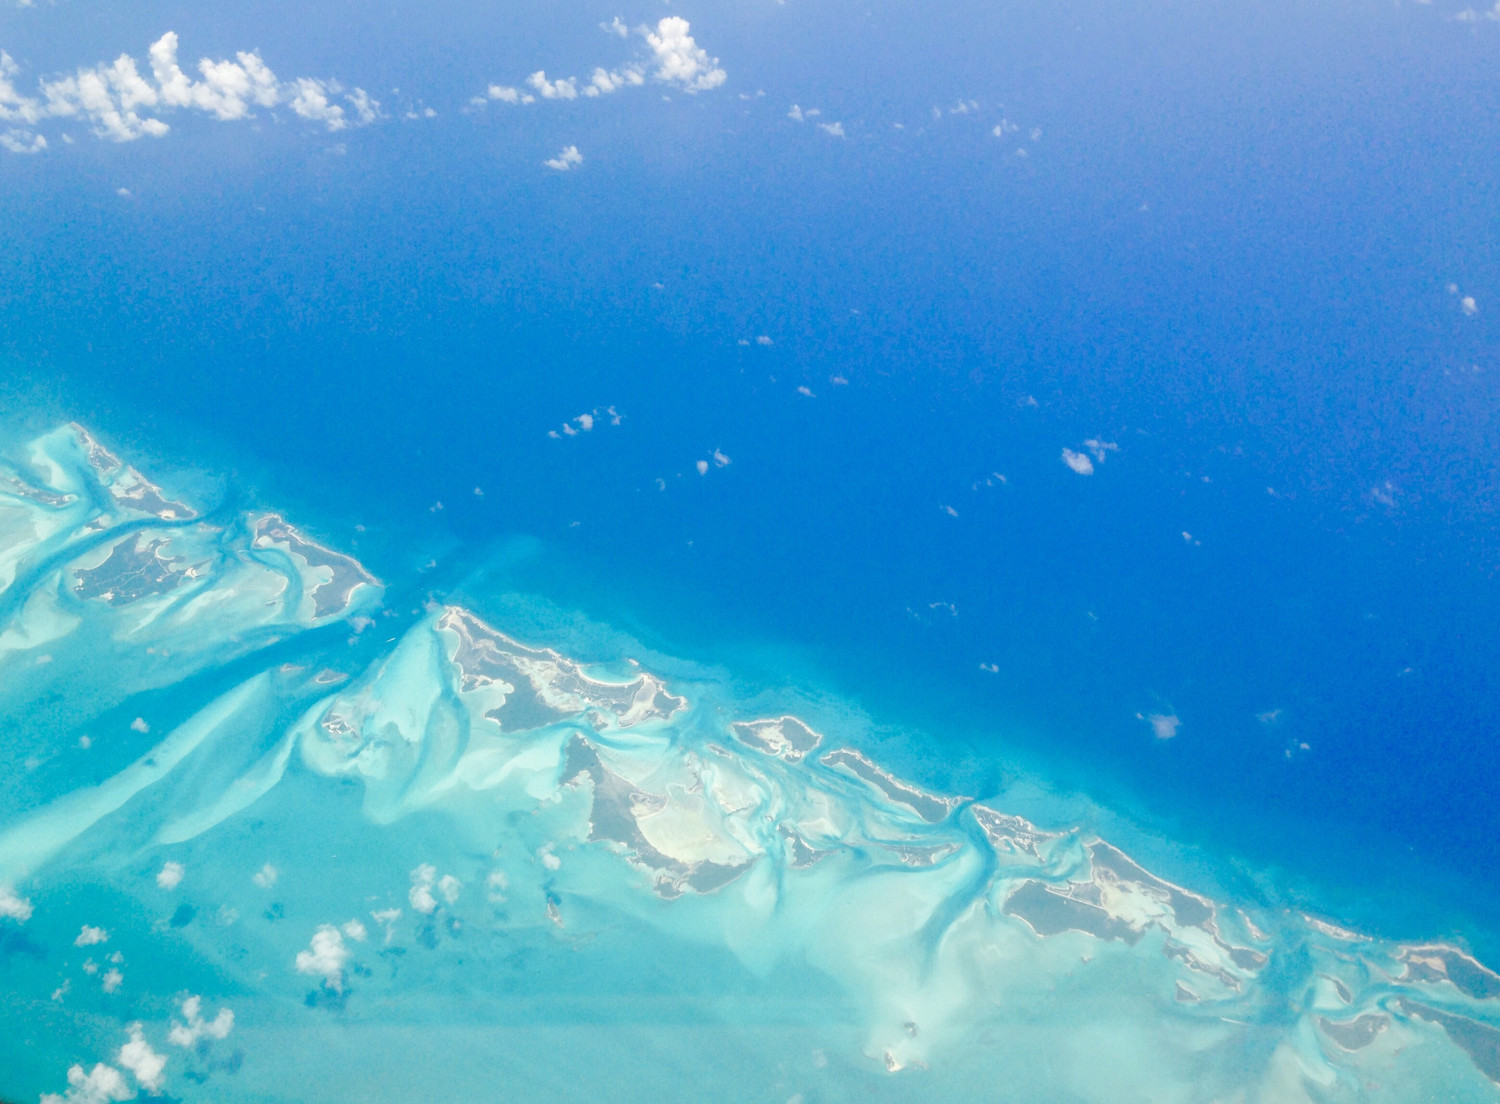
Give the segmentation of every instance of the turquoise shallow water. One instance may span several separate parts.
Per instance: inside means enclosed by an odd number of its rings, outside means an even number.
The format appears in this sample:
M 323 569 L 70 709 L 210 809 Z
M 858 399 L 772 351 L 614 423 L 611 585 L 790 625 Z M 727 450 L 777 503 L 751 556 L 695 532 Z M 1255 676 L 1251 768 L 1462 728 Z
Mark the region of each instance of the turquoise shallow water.
M 203 518 L 81 429 L 65 426 L 29 442 L 13 439 L 0 504 L 0 684 L 8 725 L 0 842 L 3 1095 L 94 1101 L 160 1091 L 178 1099 L 231 1101 L 544 1099 L 915 1100 L 981 1094 L 1009 1100 L 1493 1100 L 1500 1071 L 1500 978 L 1450 943 L 1385 941 L 1266 901 L 1272 881 L 1244 900 L 1159 877 L 1099 833 L 1114 824 L 1137 843 L 1143 831 L 1013 768 L 983 801 L 917 784 L 923 750 L 826 691 L 751 684 L 744 675 L 656 653 L 628 635 L 534 596 L 491 591 L 484 619 L 458 603 L 423 603 L 275 514 L 227 509 Z M 1149 848 L 1191 868 L 1193 855 L 1158 837 Z

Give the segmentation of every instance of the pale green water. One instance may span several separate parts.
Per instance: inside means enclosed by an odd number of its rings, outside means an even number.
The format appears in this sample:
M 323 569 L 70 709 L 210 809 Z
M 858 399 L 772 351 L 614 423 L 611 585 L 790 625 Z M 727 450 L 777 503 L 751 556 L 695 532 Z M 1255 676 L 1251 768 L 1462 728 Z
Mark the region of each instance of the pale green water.
M 1499 979 L 1453 949 L 1386 944 L 1303 917 L 1217 902 L 1159 879 L 1073 824 L 1074 807 L 1028 791 L 1028 819 L 907 784 L 846 745 L 836 705 L 824 702 L 811 728 L 783 721 L 769 690 L 748 708 L 720 674 L 677 661 L 669 681 L 636 666 L 617 635 L 570 619 L 566 635 L 615 661 L 588 669 L 551 650 L 544 623 L 517 642 L 458 607 L 388 610 L 381 582 L 271 515 L 202 520 L 72 428 L 12 450 L 15 480 L 0 486 L 0 707 L 7 723 L 0 764 L 0 1094 L 19 1099 L 69 1091 L 72 1101 L 122 1099 L 141 1091 L 214 1101 L 687 1099 L 794 1101 L 951 1099 L 1148 1101 L 1494 1100 L 1500 1070 Z

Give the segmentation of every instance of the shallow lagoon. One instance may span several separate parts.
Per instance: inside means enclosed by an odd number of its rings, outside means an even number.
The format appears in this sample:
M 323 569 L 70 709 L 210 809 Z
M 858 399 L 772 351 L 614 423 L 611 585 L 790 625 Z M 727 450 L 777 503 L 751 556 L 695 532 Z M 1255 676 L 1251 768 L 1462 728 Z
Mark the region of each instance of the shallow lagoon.
M 384 581 L 274 514 L 200 517 L 76 426 L 12 445 L 0 512 L 5 580 L 0 690 L 9 727 L 0 836 L 0 949 L 6 1046 L 0 1094 L 102 1101 L 150 1091 L 200 1100 L 436 1099 L 706 1096 L 750 1100 L 948 1099 L 961 1091 L 1018 1100 L 1322 1100 L 1493 1099 L 1500 1074 L 1500 979 L 1455 947 L 1384 942 L 1293 911 L 1210 896 L 1158 877 L 1080 822 L 1076 798 L 1049 800 L 1038 779 L 1013 782 L 1025 819 L 998 797 L 934 793 L 893 773 L 856 744 L 868 726 L 825 700 L 800 721 L 762 690 L 750 704 L 726 673 L 675 660 L 662 678 L 618 634 L 570 615 L 550 633 L 534 602 L 521 640 L 457 605 L 391 610 Z M 582 666 L 551 646 L 583 636 L 609 664 Z

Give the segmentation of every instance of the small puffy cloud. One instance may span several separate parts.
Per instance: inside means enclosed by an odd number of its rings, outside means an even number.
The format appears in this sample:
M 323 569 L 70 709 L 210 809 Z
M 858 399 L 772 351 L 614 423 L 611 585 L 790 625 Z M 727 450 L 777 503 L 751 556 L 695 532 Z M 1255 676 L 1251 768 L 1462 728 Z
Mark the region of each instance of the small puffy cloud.
M 1102 463 L 1110 452 L 1118 451 L 1118 445 L 1112 442 L 1091 438 L 1084 441 L 1084 445 L 1093 456 L 1096 461 Z
M 1460 306 L 1463 313 L 1467 316 L 1473 316 L 1478 313 L 1478 309 L 1476 301 L 1473 296 L 1465 296 L 1460 301 Z
M 574 100 L 579 96 L 575 78 L 568 78 L 550 82 L 546 77 L 545 71 L 539 70 L 527 77 L 527 83 L 544 99 Z
M 819 128 L 834 137 L 842 138 L 846 136 L 842 123 L 837 121 L 832 123 L 822 123 L 818 124 Z
M 767 335 L 762 335 L 756 336 L 755 340 L 756 344 L 763 347 L 768 347 L 773 345 L 773 340 Z
M 139 104 L 150 106 L 191 107 L 213 115 L 220 120 L 242 119 L 250 115 L 252 106 L 273 107 L 281 100 L 281 94 L 276 77 L 256 53 L 240 52 L 237 62 L 202 59 L 197 66 L 203 80 L 195 82 L 183 72 L 177 60 L 178 36 L 169 31 L 149 48 L 152 73 L 159 87 L 155 90 L 135 73 L 133 60 L 124 54 L 114 63 L 117 68 L 124 67 L 126 71 L 121 87 L 129 108 Z
M 17 895 L 10 886 L 0 883 L 0 919 L 14 920 L 18 923 L 24 923 L 30 919 L 33 914 L 33 908 L 29 899 Z
M 157 1094 L 162 1087 L 164 1070 L 167 1060 L 165 1055 L 155 1051 L 146 1040 L 140 1023 L 132 1023 L 128 1029 L 130 1040 L 120 1050 L 117 1059 L 121 1066 L 133 1073 L 139 1084 L 151 1094 Z
M 336 992 L 341 992 L 343 988 L 343 970 L 351 952 L 345 947 L 342 934 L 338 928 L 330 924 L 319 925 L 310 941 L 309 950 L 298 952 L 293 963 L 298 973 L 320 977 L 326 987 Z
M 47 149 L 47 142 L 44 136 L 21 129 L 10 129 L 0 134 L 0 147 L 12 153 L 25 154 L 39 153 Z
M 289 105 L 296 114 L 304 118 L 323 123 L 329 131 L 342 130 L 349 124 L 343 107 L 329 98 L 336 94 L 336 87 L 315 78 L 301 78 L 293 82 L 293 91 Z
M 710 466 L 706 460 L 699 460 L 694 464 L 699 475 L 706 475 Z
M 1062 449 L 1061 459 L 1071 470 L 1080 475 L 1092 475 L 1094 471 L 1094 465 L 1088 455 L 1074 451 L 1066 447 Z
M 576 145 L 571 145 L 564 148 L 556 157 L 548 159 L 543 162 L 544 166 L 559 171 L 568 171 L 575 168 L 583 163 L 584 157 L 579 151 Z
M 450 906 L 456 903 L 461 892 L 462 884 L 460 880 L 451 874 L 441 876 L 437 884 L 437 888 L 443 899 Z
M 394 925 L 402 914 L 400 909 L 394 908 L 372 911 L 371 918 L 385 930 L 385 942 L 390 943 L 394 937 Z
M 649 60 L 630 63 L 611 69 L 596 65 L 587 79 L 574 76 L 555 79 L 548 78 L 544 69 L 535 71 L 523 82 L 531 91 L 509 85 L 490 84 L 486 96 L 470 100 L 479 107 L 491 100 L 517 106 L 544 101 L 567 101 L 605 96 L 626 88 L 644 86 L 649 78 L 693 94 L 719 87 L 728 78 L 724 69 L 693 39 L 688 21 L 680 17 L 665 17 L 654 28 L 642 27 L 639 31 L 650 50 Z M 629 38 L 629 30 L 617 17 L 609 24 L 600 24 L 606 31 L 621 38 Z
M 14 81 L 21 71 L 9 54 L 0 49 L 0 120 L 34 125 L 47 114 L 45 105 L 36 98 L 23 95 L 16 89 Z
M 68 1089 L 64 1094 L 43 1093 L 39 1104 L 109 1104 L 134 1098 L 136 1093 L 128 1084 L 125 1077 L 118 1069 L 103 1063 L 99 1063 L 86 1073 L 81 1065 L 74 1064 L 67 1073 Z
M 254 884 L 263 889 L 273 889 L 277 883 L 279 876 L 279 871 L 274 865 L 267 863 L 251 877 Z
M 107 994 L 111 994 L 117 991 L 123 983 L 123 975 L 118 969 L 112 968 L 102 976 L 102 989 Z
M 509 886 L 509 879 L 503 870 L 496 869 L 491 871 L 487 876 L 485 885 L 488 899 L 493 903 L 503 903 Z
M 173 890 L 180 884 L 184 876 L 185 870 L 183 864 L 173 861 L 167 861 L 156 876 L 156 885 L 165 890 Z
M 354 942 L 364 942 L 367 937 L 367 928 L 357 919 L 352 919 L 341 926 L 341 930 L 344 935 Z
M 1175 737 L 1181 722 L 1179 718 L 1174 714 L 1150 713 L 1152 714 L 1137 714 L 1137 718 L 1144 721 L 1150 725 L 1154 736 L 1159 740 L 1169 740 Z
M 82 947 L 104 943 L 110 936 L 104 928 L 85 925 L 81 928 L 80 934 L 75 938 L 74 945 L 78 947 Z
M 131 730 L 141 734 L 147 734 L 150 730 L 150 726 L 143 718 L 138 716 L 131 722 L 130 726 Z M 128 194 L 128 190 L 120 189 L 124 194 Z
M 528 104 L 535 102 L 535 97 L 514 87 L 493 84 L 488 87 L 487 92 L 489 99 L 513 105 Z
M 720 450 L 716 448 L 712 454 L 712 458 L 716 467 L 722 468 L 732 464 L 731 458 Z
M 430 864 L 421 864 L 411 872 L 411 885 L 408 896 L 411 907 L 423 915 L 430 915 L 437 910 L 437 901 L 432 891 L 437 875 L 436 868 Z
M 706 51 L 697 45 L 690 33 L 689 21 L 680 17 L 670 16 L 659 20 L 655 32 L 646 32 L 646 41 L 653 51 L 658 67 L 654 75 L 657 80 L 677 84 L 690 94 L 722 86 L 728 74 L 719 66 L 718 59 L 710 57 Z
M 200 1039 L 222 1040 L 230 1034 L 234 1025 L 234 1012 L 227 1008 L 222 1008 L 212 1021 L 205 1020 L 202 1014 L 202 1001 L 200 996 L 189 995 L 181 1003 L 182 1023 L 173 1023 L 167 1041 L 172 1045 L 184 1048 L 190 1048 L 196 1045 Z
M 48 118 L 73 118 L 88 121 L 97 137 L 120 142 L 167 135 L 170 128 L 161 115 L 180 110 L 199 112 L 223 122 L 253 118 L 256 108 L 290 107 L 295 114 L 321 123 L 331 130 L 371 123 L 381 117 L 378 103 L 359 87 L 346 93 L 337 82 L 304 78 L 282 83 L 256 52 L 238 52 L 233 59 L 200 59 L 195 78 L 184 71 L 178 59 L 179 36 L 169 31 L 149 46 L 145 67 L 128 54 L 38 84 L 39 96 L 22 95 L 15 87 L 18 68 L 10 57 L 0 52 L 0 120 L 35 125 Z M 44 136 L 11 129 L 0 141 L 0 146 L 12 152 L 37 152 L 48 147 Z

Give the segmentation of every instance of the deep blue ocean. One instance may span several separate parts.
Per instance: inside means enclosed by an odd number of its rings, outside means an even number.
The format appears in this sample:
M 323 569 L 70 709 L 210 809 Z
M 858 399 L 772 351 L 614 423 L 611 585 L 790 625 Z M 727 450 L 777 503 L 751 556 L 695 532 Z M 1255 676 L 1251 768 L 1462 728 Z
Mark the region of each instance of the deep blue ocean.
M 46 156 L 0 158 L 0 368 L 7 422 L 37 430 L 77 418 L 158 479 L 198 488 L 200 500 L 273 505 L 419 603 L 462 599 L 505 625 L 502 594 L 528 593 L 757 686 L 808 687 L 855 702 L 889 743 L 884 760 L 931 787 L 983 797 L 1024 773 L 1109 808 L 1123 826 L 1188 848 L 1146 857 L 1209 888 L 1313 911 L 1392 939 L 1452 936 L 1500 957 L 1500 530 L 1499 158 L 1495 153 L 1500 25 L 1433 4 L 1173 3 L 676 5 L 731 74 L 715 93 L 538 107 L 529 114 L 461 110 L 489 80 L 585 69 L 614 10 L 582 4 L 564 20 L 497 6 L 259 5 L 253 15 L 156 3 L 104 9 L 73 1 L 0 14 L 0 45 L 36 73 L 143 49 L 170 25 L 193 58 L 256 45 L 280 72 L 329 72 L 439 115 L 325 136 L 294 126 L 182 118 L 163 141 L 53 143 Z M 842 122 L 843 138 L 787 117 L 792 103 Z M 537 167 L 569 142 L 588 157 L 576 172 Z M 1065 448 L 1093 460 L 1083 477 L 1060 459 Z M 1150 715 L 1178 719 L 1171 740 L 1154 735 Z

